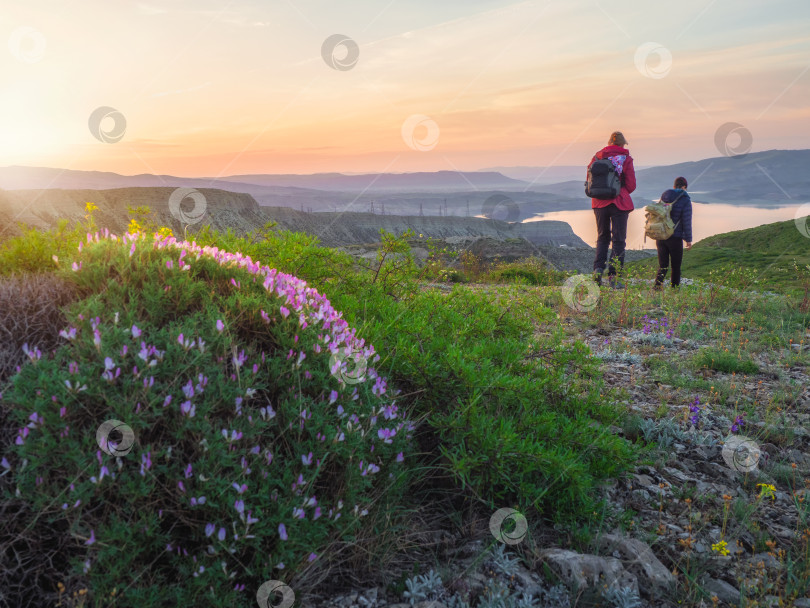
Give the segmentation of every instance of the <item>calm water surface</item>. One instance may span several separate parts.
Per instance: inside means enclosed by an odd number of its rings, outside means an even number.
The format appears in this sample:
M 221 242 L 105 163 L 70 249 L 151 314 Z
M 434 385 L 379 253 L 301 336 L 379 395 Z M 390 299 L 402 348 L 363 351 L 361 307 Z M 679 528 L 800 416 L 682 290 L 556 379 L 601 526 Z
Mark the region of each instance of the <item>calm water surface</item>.
M 764 224 L 794 219 L 801 205 L 772 208 L 747 207 L 724 204 L 693 203 L 693 243 L 716 234 L 759 226 Z M 558 220 L 567 222 L 578 236 L 591 246 L 595 246 L 596 232 L 594 215 L 591 209 L 584 210 L 555 212 L 538 215 L 524 221 Z M 644 203 L 634 201 L 636 208 L 629 216 L 628 225 L 627 248 L 632 249 L 646 248 L 651 249 L 655 248 L 655 242 L 648 239 L 644 245 Z M 805 206 L 802 216 L 808 211 Z

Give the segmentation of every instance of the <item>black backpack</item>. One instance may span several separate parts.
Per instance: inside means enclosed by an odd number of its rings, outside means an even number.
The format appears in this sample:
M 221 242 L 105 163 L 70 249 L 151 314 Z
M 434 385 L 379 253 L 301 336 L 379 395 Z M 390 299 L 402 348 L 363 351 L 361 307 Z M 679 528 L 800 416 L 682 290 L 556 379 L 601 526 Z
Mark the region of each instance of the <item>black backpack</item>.
M 594 160 L 589 169 L 588 168 L 587 179 L 585 183 L 585 192 L 588 197 L 603 200 L 610 200 L 618 197 L 621 190 L 621 177 L 618 173 L 615 167 L 609 158 Z

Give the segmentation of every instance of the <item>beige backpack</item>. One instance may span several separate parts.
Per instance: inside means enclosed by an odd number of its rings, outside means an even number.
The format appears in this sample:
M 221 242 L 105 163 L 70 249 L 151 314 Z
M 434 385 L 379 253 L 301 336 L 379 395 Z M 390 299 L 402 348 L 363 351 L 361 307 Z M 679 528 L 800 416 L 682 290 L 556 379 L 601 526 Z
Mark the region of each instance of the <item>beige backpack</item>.
M 660 200 L 650 205 L 645 208 L 645 243 L 648 236 L 652 239 L 657 240 L 665 240 L 671 237 L 675 230 L 676 225 L 673 221 L 670 215 L 672 206 L 684 194 L 682 193 L 671 203 L 665 203 Z

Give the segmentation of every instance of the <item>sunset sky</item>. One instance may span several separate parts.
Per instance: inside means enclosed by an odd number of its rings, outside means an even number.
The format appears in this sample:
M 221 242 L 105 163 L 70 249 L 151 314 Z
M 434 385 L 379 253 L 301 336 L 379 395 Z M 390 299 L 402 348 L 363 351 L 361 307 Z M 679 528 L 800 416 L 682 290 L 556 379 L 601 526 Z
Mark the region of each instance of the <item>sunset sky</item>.
M 564 0 L 515 2 L 488 0 L 113 0 L 1 0 L 0 34 L 8 43 L 0 49 L 0 166 L 16 164 L 136 173 L 215 176 L 249 173 L 393 172 L 478 169 L 496 166 L 583 165 L 615 129 L 624 131 L 639 167 L 719 156 L 715 134 L 724 123 L 736 122 L 751 134 L 753 150 L 810 148 L 810 0 L 624 0 Z M 99 142 L 88 125 L 92 113 L 104 105 L 118 111 L 127 125 L 116 143 Z M 340 33 L 356 43 L 360 53 L 354 66 L 335 70 L 321 55 L 325 39 Z M 724 141 L 734 150 L 743 132 L 739 129 Z M 329 58 L 344 62 L 347 49 L 341 44 Z M 118 124 L 108 116 L 99 131 L 112 133 Z

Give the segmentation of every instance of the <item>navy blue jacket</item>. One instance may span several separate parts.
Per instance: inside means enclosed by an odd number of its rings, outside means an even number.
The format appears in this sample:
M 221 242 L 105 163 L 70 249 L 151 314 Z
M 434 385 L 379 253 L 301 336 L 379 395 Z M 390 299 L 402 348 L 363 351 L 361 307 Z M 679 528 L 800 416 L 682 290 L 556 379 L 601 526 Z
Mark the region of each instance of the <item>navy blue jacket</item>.
M 687 242 L 692 242 L 692 206 L 690 196 L 685 190 L 679 189 L 669 189 L 662 194 L 661 201 L 667 203 L 672 203 L 678 199 L 672 206 L 670 212 L 671 218 L 676 225 L 672 238 L 681 238 Z

